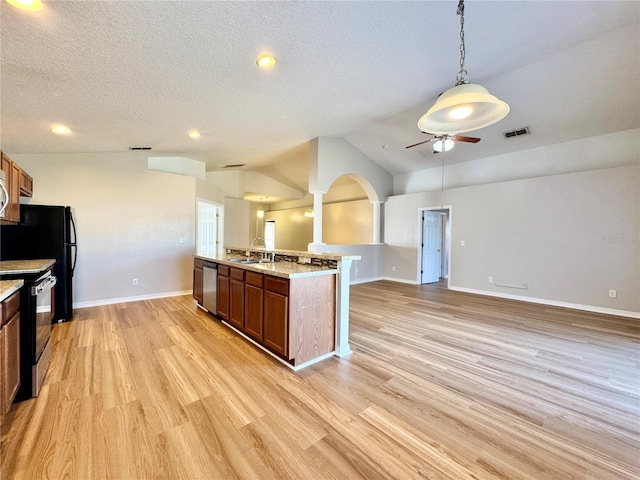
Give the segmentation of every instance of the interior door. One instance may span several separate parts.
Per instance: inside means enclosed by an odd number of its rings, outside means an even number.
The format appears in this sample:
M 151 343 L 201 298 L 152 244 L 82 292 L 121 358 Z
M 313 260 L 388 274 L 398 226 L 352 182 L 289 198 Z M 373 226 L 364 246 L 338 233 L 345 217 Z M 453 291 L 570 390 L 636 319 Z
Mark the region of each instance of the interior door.
M 438 282 L 440 278 L 442 253 L 442 228 L 441 213 L 433 211 L 424 211 L 422 217 L 422 255 L 421 284 Z
M 197 251 L 199 255 L 208 256 L 213 256 L 217 254 L 219 242 L 218 233 L 219 225 L 218 227 L 219 211 L 220 209 L 217 205 L 202 199 L 198 199 L 198 218 Z

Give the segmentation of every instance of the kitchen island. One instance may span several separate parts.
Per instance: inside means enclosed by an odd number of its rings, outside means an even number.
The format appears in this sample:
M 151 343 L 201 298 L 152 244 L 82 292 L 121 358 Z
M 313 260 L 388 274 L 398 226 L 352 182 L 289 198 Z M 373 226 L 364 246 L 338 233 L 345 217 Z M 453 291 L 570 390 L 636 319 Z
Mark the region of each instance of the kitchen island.
M 358 260 L 360 256 L 280 250 L 266 251 L 262 248 L 226 247 L 226 254 L 210 256 L 194 256 L 194 297 L 200 306 L 214 314 L 226 324 L 257 345 L 295 370 L 299 369 L 334 355 L 342 356 L 351 352 L 348 342 L 348 304 L 349 270 L 352 260 Z

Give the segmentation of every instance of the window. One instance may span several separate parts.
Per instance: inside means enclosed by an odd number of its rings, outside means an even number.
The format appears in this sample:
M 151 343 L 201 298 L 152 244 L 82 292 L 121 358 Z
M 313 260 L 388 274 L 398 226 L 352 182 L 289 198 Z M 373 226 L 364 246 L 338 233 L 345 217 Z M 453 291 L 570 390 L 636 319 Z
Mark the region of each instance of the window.
M 265 243 L 265 247 L 267 250 L 271 250 L 275 249 L 275 220 L 267 220 L 265 223 L 265 233 L 264 231 L 265 239 L 264 237 Z

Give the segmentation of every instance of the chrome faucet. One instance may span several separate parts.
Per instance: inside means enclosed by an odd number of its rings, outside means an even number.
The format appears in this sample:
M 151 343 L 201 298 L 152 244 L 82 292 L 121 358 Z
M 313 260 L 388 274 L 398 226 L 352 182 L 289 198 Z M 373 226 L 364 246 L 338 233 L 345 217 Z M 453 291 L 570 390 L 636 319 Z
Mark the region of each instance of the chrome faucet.
M 275 253 L 273 252 L 263 252 L 261 258 L 263 262 L 275 262 Z

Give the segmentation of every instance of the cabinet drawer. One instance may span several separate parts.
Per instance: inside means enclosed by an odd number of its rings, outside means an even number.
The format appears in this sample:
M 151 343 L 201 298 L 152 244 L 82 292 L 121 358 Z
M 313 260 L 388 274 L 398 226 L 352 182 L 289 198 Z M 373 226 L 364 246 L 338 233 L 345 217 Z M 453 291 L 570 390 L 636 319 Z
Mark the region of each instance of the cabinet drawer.
M 277 293 L 281 295 L 288 296 L 289 280 L 276 277 L 269 276 L 265 276 L 264 281 L 264 286 L 265 290 L 271 291 Z
M 240 282 L 244 282 L 244 276 L 245 272 L 244 270 L 231 267 L 230 270 L 230 276 L 231 278 Z
M 20 303 L 20 292 L 15 292 L 4 301 L 2 303 L 2 324 L 7 323 L 16 313 L 19 309 Z
M 263 287 L 263 274 L 247 271 L 245 274 L 245 283 L 248 284 L 261 288 Z
M 202 269 L 203 268 L 204 262 L 202 259 L 195 258 L 194 261 L 194 268 Z
M 221 276 L 227 277 L 229 276 L 230 268 L 229 266 L 223 265 L 219 265 L 218 268 L 218 275 Z

